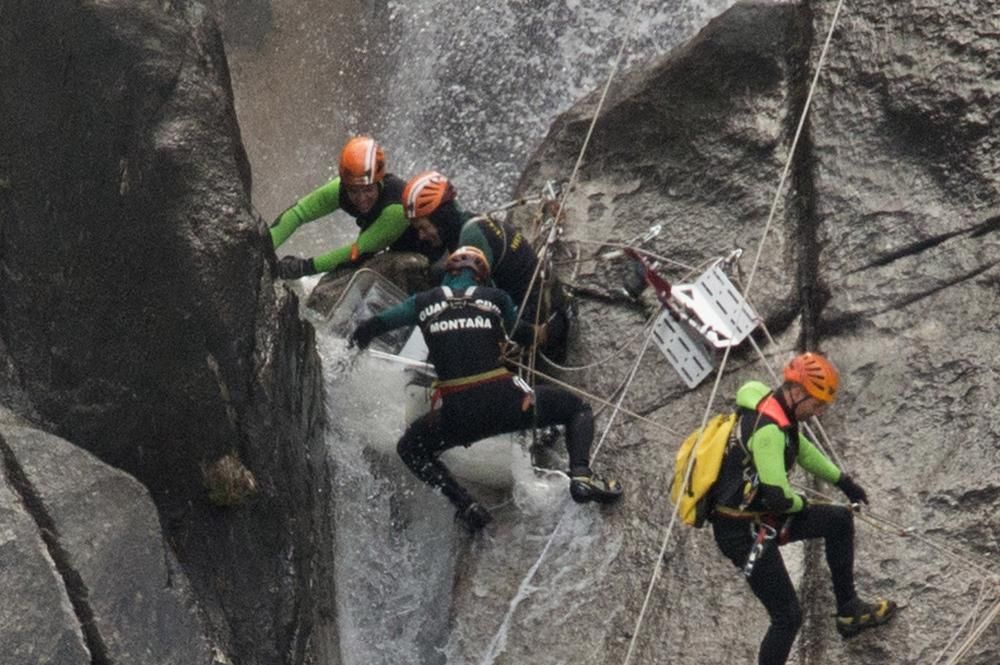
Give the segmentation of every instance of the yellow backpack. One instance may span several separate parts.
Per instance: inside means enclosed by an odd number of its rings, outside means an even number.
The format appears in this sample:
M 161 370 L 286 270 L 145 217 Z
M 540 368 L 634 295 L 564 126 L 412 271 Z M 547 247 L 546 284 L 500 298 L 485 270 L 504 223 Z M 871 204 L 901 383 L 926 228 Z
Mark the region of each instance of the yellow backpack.
M 688 436 L 681 445 L 676 456 L 674 478 L 670 493 L 672 502 L 678 506 L 678 514 L 685 524 L 702 528 L 708 516 L 707 496 L 717 479 L 730 438 L 734 433 L 734 426 L 738 419 L 736 413 L 716 415 L 709 420 L 703 429 L 699 427 Z M 691 469 L 690 478 L 685 488 L 685 480 L 688 464 L 694 454 L 694 463 Z

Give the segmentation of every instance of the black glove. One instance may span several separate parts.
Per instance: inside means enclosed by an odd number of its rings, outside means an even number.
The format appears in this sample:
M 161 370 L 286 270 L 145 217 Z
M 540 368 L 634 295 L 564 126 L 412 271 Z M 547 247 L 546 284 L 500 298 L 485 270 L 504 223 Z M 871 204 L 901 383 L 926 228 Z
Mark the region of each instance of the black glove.
M 304 259 L 296 256 L 286 256 L 281 258 L 278 264 L 278 276 L 282 279 L 297 279 L 306 275 L 311 275 L 316 273 L 312 258 L 308 258 Z
M 353 347 L 355 345 L 361 349 L 367 348 L 373 338 L 385 331 L 385 324 L 377 317 L 372 317 L 360 322 L 350 336 L 349 341 L 349 346 Z
M 859 485 L 847 474 L 842 474 L 840 480 L 835 484 L 845 495 L 851 503 L 863 503 L 868 504 L 868 498 L 864 489 Z

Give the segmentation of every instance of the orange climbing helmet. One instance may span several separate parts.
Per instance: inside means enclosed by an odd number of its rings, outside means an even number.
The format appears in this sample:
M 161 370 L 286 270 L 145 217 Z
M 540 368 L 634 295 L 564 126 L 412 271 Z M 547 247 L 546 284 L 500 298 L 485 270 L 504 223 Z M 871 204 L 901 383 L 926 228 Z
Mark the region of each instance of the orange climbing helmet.
M 478 248 L 471 246 L 463 246 L 455 250 L 448 258 L 443 269 L 449 273 L 455 273 L 465 268 L 472 269 L 475 274 L 475 279 L 481 283 L 485 282 L 490 276 L 490 269 L 488 261 L 484 253 Z
M 446 177 L 437 171 L 427 171 L 416 176 L 407 183 L 402 194 L 403 206 L 407 220 L 431 215 L 443 204 L 455 198 L 455 190 Z
M 824 403 L 832 403 L 835 399 L 839 384 L 839 373 L 835 366 L 822 355 L 812 352 L 806 352 L 792 358 L 784 367 L 784 380 L 801 385 L 810 396 Z
M 383 150 L 371 137 L 359 136 L 348 141 L 342 151 L 339 166 L 339 172 L 342 184 L 349 185 L 368 185 L 380 183 L 386 172 L 385 156 Z

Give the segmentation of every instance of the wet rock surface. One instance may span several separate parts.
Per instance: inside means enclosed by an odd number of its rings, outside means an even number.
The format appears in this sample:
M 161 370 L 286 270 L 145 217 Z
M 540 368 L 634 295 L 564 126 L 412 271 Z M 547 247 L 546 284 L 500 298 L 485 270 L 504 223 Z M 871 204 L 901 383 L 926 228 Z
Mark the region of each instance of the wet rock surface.
M 632 300 L 619 292 L 629 264 L 602 254 L 662 223 L 661 235 L 647 243 L 672 281 L 687 282 L 712 258 L 744 247 L 741 280 L 775 340 L 759 340 L 774 367 L 800 347 L 820 348 L 836 359 L 844 374 L 842 397 L 824 420 L 837 458 L 868 490 L 874 514 L 917 530 L 908 536 L 858 523 L 858 586 L 865 596 L 888 595 L 908 605 L 892 624 L 846 643 L 834 632 L 827 570 L 816 545 L 786 552 L 807 614 L 793 663 L 933 662 L 967 616 L 976 621 L 999 599 L 982 568 L 997 565 L 1000 451 L 995 420 L 998 278 L 997 11 L 990 3 L 965 0 L 942 7 L 920 2 L 854 3 L 841 15 L 787 179 L 764 235 L 835 3 L 740 3 L 683 47 L 616 78 L 567 205 L 566 246 L 588 261 L 564 269 L 580 313 L 569 362 L 591 369 L 559 375 L 607 401 L 638 366 L 622 406 L 654 422 L 619 414 L 605 437 L 610 408 L 600 406 L 594 468 L 625 480 L 627 496 L 617 507 L 531 505 L 518 496 L 494 510 L 494 523 L 476 538 L 461 537 L 448 643 L 421 646 L 453 663 L 608 663 L 694 663 L 752 662 L 767 617 L 706 532 L 674 528 L 647 606 L 644 600 L 671 515 L 666 497 L 676 445 L 701 421 L 712 386 L 688 392 L 655 348 L 643 349 L 642 324 L 658 310 L 650 293 Z M 298 298 L 275 281 L 266 226 L 250 208 L 250 181 L 218 30 L 198 3 L 60 2 L 11 4 L 0 23 L 0 118 L 0 431 L 5 459 L 0 505 L 11 602 L 2 642 L 14 661 L 95 662 L 161 645 L 142 662 L 340 663 L 333 591 L 333 521 L 326 498 L 333 477 L 322 445 L 323 389 L 313 329 L 300 319 Z M 524 173 L 519 190 L 530 193 L 571 173 L 597 102 L 597 91 L 559 118 Z M 254 475 L 259 490 L 242 505 L 221 508 L 209 502 L 201 469 L 228 454 Z M 714 406 L 722 410 L 742 380 L 770 378 L 752 348 L 731 355 Z M 972 648 L 969 663 L 1000 661 L 1000 640 L 994 624 Z M 138 610 L 174 617 L 147 633 L 114 610 L 131 601 Z M 162 528 L 162 541 L 143 489 L 70 444 L 129 474 L 147 487 Z M 118 577 L 112 554 L 129 551 L 140 570 Z M 76 604 L 84 587 L 91 618 Z M 132 582 L 157 586 L 137 597 Z
M 8 3 L 0 31 L 1 115 L 5 126 L 0 136 L 0 346 L 5 405 L 17 414 L 134 476 L 148 488 L 158 509 L 166 538 L 191 583 L 212 643 L 241 663 L 302 662 L 307 651 L 329 643 L 313 630 L 332 620 L 330 576 L 318 573 L 330 551 L 331 527 L 323 492 L 329 481 L 321 437 L 322 385 L 311 327 L 299 321 L 296 297 L 272 281 L 273 252 L 264 226 L 249 207 L 250 172 L 237 125 L 221 34 L 201 3 L 185 2 Z M 210 503 L 202 477 L 202 466 L 234 453 L 255 476 L 260 489 L 249 507 L 222 509 Z M 110 650 L 113 640 L 107 630 L 128 630 L 104 625 L 98 629 Z

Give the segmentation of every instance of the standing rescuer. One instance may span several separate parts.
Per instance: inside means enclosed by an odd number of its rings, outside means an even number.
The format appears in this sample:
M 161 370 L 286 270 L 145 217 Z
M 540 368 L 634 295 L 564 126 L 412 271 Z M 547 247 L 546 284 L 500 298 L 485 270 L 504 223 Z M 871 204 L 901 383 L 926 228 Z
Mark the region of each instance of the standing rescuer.
M 729 445 L 712 496 L 714 507 L 711 518 L 715 540 L 722 553 L 747 575 L 749 586 L 768 611 L 771 624 L 759 648 L 759 665 L 784 665 L 802 622 L 802 610 L 777 545 L 800 540 L 822 538 L 837 605 L 836 628 L 846 638 L 890 620 L 897 605 L 888 599 L 867 603 L 857 596 L 854 580 L 854 532 L 852 508 L 846 506 L 812 503 L 792 490 L 787 475 L 797 464 L 813 475 L 836 485 L 852 503 L 869 503 L 865 490 L 837 467 L 799 430 L 799 423 L 822 412 L 835 400 L 840 374 L 831 362 L 818 353 L 808 352 L 795 357 L 784 367 L 784 383 L 773 393 L 765 384 L 752 380 L 741 387 L 736 396 L 739 419 Z
M 400 178 L 387 172 L 384 150 L 371 137 L 361 136 L 350 139 L 341 152 L 338 176 L 301 199 L 278 216 L 270 230 L 273 245 L 276 250 L 302 225 L 313 221 L 340 209 L 354 217 L 360 231 L 355 241 L 315 257 L 283 256 L 278 263 L 279 278 L 296 279 L 303 276 L 356 266 L 372 255 L 386 249 L 424 253 L 433 259 L 443 252 L 419 241 L 417 232 L 409 227 L 401 202 L 404 183 Z
M 506 337 L 505 329 L 514 324 L 517 313 L 507 292 L 482 285 L 489 281 L 489 263 L 481 251 L 473 247 L 460 247 L 447 258 L 443 285 L 411 296 L 408 300 L 358 324 L 350 340 L 363 349 L 378 335 L 405 325 L 419 324 L 437 375 L 431 411 L 410 424 L 396 446 L 401 459 L 418 478 L 441 491 L 457 507 L 457 517 L 473 532 L 490 522 L 490 513 L 455 479 L 438 457 L 443 451 L 456 446 L 465 446 L 498 434 L 526 429 L 534 426 L 565 425 L 570 467 L 570 493 L 575 502 L 613 502 L 620 498 L 623 489 L 617 481 L 604 479 L 591 470 L 589 457 L 593 436 L 593 414 L 588 404 L 567 389 L 541 384 L 533 390 L 503 366 L 501 356 Z

